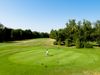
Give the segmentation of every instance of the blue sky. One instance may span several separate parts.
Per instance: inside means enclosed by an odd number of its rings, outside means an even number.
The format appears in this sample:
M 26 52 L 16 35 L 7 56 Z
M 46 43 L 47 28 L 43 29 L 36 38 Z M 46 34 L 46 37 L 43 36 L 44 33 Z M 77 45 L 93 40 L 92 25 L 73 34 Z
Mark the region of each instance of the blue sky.
M 65 23 L 68 22 L 69 19 L 73 19 L 80 20 L 86 19 L 92 21 L 97 21 L 95 20 L 100 19 L 100 0 L 0 0 L 0 22 L 6 26 L 7 27 L 14 28 L 14 29 L 18 28 L 27 29 L 31 29 L 32 31 L 49 32 L 50 32 L 51 29 L 57 29 L 65 27 Z

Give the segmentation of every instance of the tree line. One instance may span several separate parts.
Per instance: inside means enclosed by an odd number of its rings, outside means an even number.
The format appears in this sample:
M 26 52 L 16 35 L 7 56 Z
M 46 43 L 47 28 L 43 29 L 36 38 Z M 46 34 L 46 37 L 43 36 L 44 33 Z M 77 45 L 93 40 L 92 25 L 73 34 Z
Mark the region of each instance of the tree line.
M 10 41 L 19 40 L 29 39 L 38 38 L 49 38 L 49 34 L 47 33 L 42 32 L 32 31 L 29 29 L 25 30 L 19 29 L 14 29 L 6 27 L 2 24 L 0 24 L 0 42 Z
M 100 20 L 97 20 L 97 21 L 93 23 L 87 20 L 80 21 L 76 22 L 76 20 L 74 19 L 70 20 L 68 21 L 70 22 L 66 23 L 66 27 L 58 30 L 54 30 L 52 29 L 50 33 L 50 38 L 57 40 L 53 43 L 56 45 L 66 45 L 68 47 L 72 46 L 76 46 L 78 48 L 92 48 L 94 46 L 99 46 L 100 48 Z

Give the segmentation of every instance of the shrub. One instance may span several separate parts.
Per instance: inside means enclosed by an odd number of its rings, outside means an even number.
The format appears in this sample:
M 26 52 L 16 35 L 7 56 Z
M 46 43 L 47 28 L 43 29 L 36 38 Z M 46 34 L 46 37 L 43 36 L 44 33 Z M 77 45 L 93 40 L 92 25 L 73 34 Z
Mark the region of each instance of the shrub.
M 100 48 L 100 41 L 97 41 L 97 44 Z
M 53 44 L 56 45 L 65 45 L 65 42 L 63 41 L 54 41 Z
M 85 42 L 87 43 L 84 43 L 84 48 L 93 48 L 93 45 L 89 43 Z
M 83 48 L 84 46 L 83 42 L 82 42 L 78 39 L 77 38 L 75 45 L 76 43 L 76 48 Z
M 70 39 L 66 39 L 65 41 L 65 45 L 68 47 L 72 46 L 71 45 L 71 43 Z
M 58 45 L 61 45 L 61 40 L 58 40 Z

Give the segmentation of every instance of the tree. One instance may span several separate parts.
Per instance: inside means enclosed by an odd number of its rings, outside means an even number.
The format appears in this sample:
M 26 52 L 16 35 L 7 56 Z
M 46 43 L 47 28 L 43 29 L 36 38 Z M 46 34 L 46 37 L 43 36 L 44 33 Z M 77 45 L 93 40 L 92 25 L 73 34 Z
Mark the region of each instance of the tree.
M 84 41 L 87 41 L 85 42 L 90 41 L 91 41 L 90 35 L 92 30 L 91 22 L 87 20 L 83 20 L 83 28 L 84 34 L 83 32 L 84 36 Z
M 71 40 L 70 39 L 66 39 L 65 41 L 65 45 L 68 47 L 71 47 Z
M 62 44 L 60 43 L 65 42 L 66 46 L 69 46 L 76 45 L 77 49 L 78 48 L 88 47 L 86 46 L 91 47 L 93 46 L 88 42 L 92 42 L 95 41 L 93 42 L 97 41 L 97 44 L 99 40 L 100 42 L 100 22 L 98 19 L 95 24 L 92 24 L 90 21 L 86 20 L 81 21 L 83 22 L 79 21 L 76 23 L 75 19 L 72 19 L 71 21 L 70 19 L 68 23 L 66 23 L 66 27 L 62 29 L 56 30 L 51 30 L 50 35 L 50 37 L 56 40 L 57 43 L 58 41 L 58 44 Z
M 84 46 L 84 42 L 81 41 L 80 38 L 77 38 L 75 45 L 76 45 L 76 48 L 83 48 Z
M 0 23 L 0 42 L 3 42 L 4 41 L 3 34 L 4 36 L 3 29 L 5 28 L 3 24 Z
M 11 41 L 12 36 L 11 38 L 12 33 L 11 35 L 11 33 L 12 29 L 5 27 L 3 30 L 3 37 L 4 41 Z
M 57 42 L 59 40 L 58 33 L 58 32 L 59 31 L 55 30 L 52 29 L 50 33 L 50 38 L 55 39 Z

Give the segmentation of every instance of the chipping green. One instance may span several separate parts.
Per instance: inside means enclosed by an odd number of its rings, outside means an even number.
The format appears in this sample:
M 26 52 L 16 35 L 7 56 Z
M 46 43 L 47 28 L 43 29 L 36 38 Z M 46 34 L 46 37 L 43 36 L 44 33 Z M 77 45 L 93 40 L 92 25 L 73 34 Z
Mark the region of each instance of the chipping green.
M 73 47 L 69 47 L 59 46 L 54 46 L 53 43 L 54 40 L 50 39 L 35 39 L 31 40 L 27 40 L 19 41 L 4 43 L 0 43 L 0 75 L 100 75 L 100 48 L 95 48 L 85 49 L 87 48 L 81 49 L 77 49 Z M 49 52 L 49 54 L 47 57 L 46 54 L 45 55 L 47 48 Z

